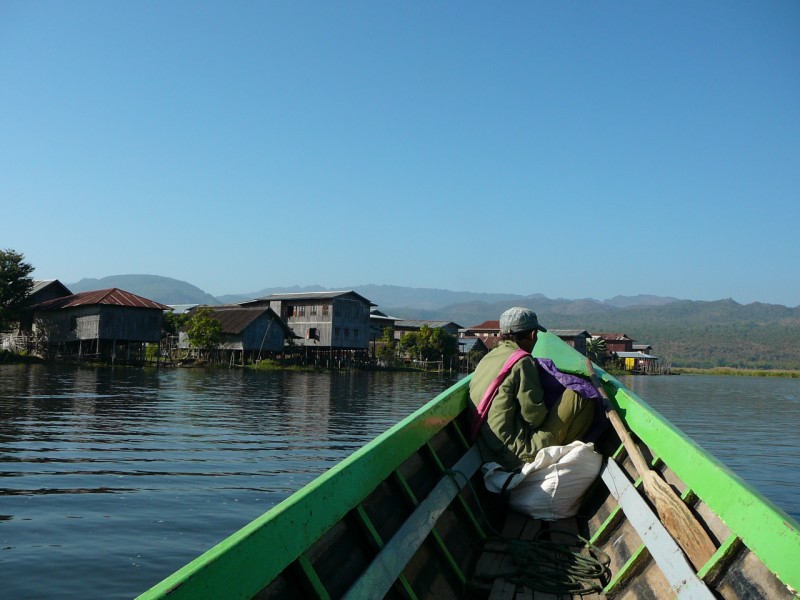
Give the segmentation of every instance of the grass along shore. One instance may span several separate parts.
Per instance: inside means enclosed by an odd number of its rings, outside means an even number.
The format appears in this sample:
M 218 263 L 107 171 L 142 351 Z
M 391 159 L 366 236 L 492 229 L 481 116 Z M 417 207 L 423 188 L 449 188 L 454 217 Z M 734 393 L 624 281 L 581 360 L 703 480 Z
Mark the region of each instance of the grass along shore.
M 672 374 L 700 375 L 729 375 L 742 376 L 767 377 L 800 378 L 800 370 L 781 370 L 759 369 L 746 369 L 726 367 L 706 368 L 702 368 L 681 367 L 672 369 Z

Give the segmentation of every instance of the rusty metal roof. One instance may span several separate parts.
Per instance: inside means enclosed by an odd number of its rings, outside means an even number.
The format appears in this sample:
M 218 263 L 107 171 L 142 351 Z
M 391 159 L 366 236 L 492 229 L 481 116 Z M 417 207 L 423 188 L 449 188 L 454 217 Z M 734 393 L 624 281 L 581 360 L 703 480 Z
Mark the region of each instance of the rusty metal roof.
M 43 302 L 34 306 L 34 310 L 58 310 L 83 306 L 106 305 L 164 310 L 170 310 L 169 306 L 157 302 L 117 288 L 84 292 Z
M 220 322 L 222 332 L 230 334 L 239 334 L 246 330 L 253 322 L 263 315 L 271 313 L 274 319 L 277 319 L 277 315 L 269 308 L 225 308 L 217 309 L 211 306 L 212 310 L 211 316 Z
M 467 329 L 472 330 L 486 330 L 491 331 L 495 330 L 500 331 L 499 320 L 487 320 L 480 324 L 472 326 Z
M 592 337 L 599 337 L 607 341 L 634 341 L 625 334 L 624 333 L 608 332 L 598 332 L 592 334 Z
M 492 349 L 500 342 L 501 338 L 500 336 L 490 336 L 485 338 L 481 338 L 482 341 L 487 349 L 488 350 Z
M 245 331 L 251 324 L 261 316 L 266 314 L 269 317 L 283 330 L 285 335 L 292 336 L 292 331 L 273 309 L 264 306 L 258 307 L 243 307 L 239 305 L 224 305 L 220 306 L 203 306 L 212 310 L 210 316 L 219 321 L 221 325 L 221 333 L 238 335 Z M 187 312 L 191 315 L 195 314 L 196 308 Z

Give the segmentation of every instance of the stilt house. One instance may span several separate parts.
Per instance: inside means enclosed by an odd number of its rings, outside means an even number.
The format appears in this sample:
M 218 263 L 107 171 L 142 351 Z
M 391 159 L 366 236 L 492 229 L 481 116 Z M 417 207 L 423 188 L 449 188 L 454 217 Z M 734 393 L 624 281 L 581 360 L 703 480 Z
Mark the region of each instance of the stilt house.
M 294 337 L 293 332 L 271 308 L 265 306 L 255 307 L 244 307 L 237 305 L 210 306 L 211 312 L 210 316 L 220 321 L 223 340 L 219 348 L 238 363 L 245 364 L 249 361 L 256 361 L 269 355 L 282 352 L 286 338 Z M 186 350 L 190 347 L 188 336 L 184 330 L 179 335 L 179 347 Z
M 146 343 L 158 343 L 161 335 L 163 314 L 170 307 L 117 288 L 103 289 L 56 298 L 34 305 L 32 330 L 40 352 L 48 357 L 68 357 L 93 359 L 108 362 L 142 362 Z
M 268 306 L 280 316 L 297 337 L 296 343 L 304 347 L 305 351 L 339 356 L 366 355 L 370 339 L 370 308 L 376 305 L 354 291 L 328 291 L 323 292 L 275 294 L 240 304 L 245 307 Z

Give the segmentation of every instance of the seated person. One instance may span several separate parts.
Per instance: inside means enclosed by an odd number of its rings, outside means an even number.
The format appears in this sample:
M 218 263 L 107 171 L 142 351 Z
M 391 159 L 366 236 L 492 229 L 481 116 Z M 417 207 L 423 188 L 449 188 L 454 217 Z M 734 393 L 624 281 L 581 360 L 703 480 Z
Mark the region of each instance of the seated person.
M 528 308 L 514 307 L 504 312 L 500 317 L 501 341 L 478 364 L 470 382 L 470 398 L 477 411 L 486 392 L 493 384 L 511 356 L 520 349 L 525 352 L 515 355 L 516 361 L 500 383 L 485 419 L 477 432 L 477 439 L 484 462 L 497 462 L 507 470 L 519 469 L 523 464 L 533 461 L 538 451 L 544 447 L 566 445 L 581 438 L 591 427 L 594 416 L 594 403 L 568 388 L 549 410 L 544 402 L 544 393 L 537 365 L 530 354 L 536 342 L 539 331 L 546 331 L 538 322 L 536 314 Z

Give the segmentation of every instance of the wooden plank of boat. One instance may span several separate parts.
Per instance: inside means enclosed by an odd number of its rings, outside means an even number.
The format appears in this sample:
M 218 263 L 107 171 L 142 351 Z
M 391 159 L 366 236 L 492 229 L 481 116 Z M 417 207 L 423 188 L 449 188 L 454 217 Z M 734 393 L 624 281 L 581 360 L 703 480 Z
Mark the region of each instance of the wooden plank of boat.
M 460 475 L 461 485 L 456 484 L 457 476 L 443 478 L 434 489 L 405 522 L 392 539 L 384 547 L 344 596 L 348 600 L 372 597 L 381 598 L 386 594 L 429 534 L 440 516 L 479 468 L 482 463 L 477 446 L 473 446 L 454 467 L 453 473 Z
M 695 567 L 701 568 L 715 551 L 715 547 L 709 536 L 696 518 L 682 501 L 676 497 L 674 490 L 650 468 L 612 404 L 604 388 L 597 377 L 591 361 L 587 358 L 585 362 L 591 380 L 603 397 L 606 413 L 617 435 L 621 440 L 639 475 L 642 479 L 645 492 L 654 505 L 660 520 L 668 530 L 668 535 L 675 539 Z
M 339 598 L 343 597 L 458 598 L 548 598 L 534 576 L 519 583 L 505 575 L 492 582 L 476 582 L 474 566 L 486 563 L 475 549 L 503 526 L 497 501 L 483 487 L 475 450 L 466 443 L 468 377 L 267 513 L 144 593 L 140 598 Z M 602 581 L 604 592 L 617 598 L 688 596 L 793 598 L 800 585 L 800 526 L 716 461 L 613 378 L 601 372 L 611 400 L 652 464 L 677 492 L 710 534 L 717 552 L 697 571 L 681 554 L 635 486 L 637 474 L 612 432 L 597 444 L 612 459 L 586 500 L 574 525 L 598 549 L 609 555 L 611 574 Z M 542 334 L 534 353 L 552 358 L 561 370 L 586 375 L 582 357 L 551 334 Z M 549 529 L 546 524 L 528 521 L 523 526 L 513 512 L 506 521 L 506 537 L 525 537 L 525 532 Z M 452 477 L 457 470 L 470 485 L 456 484 Z M 509 556 L 498 556 L 495 565 L 509 565 Z
M 601 476 L 607 487 L 619 504 L 628 519 L 639 534 L 654 559 L 678 596 L 694 598 L 698 600 L 715 598 L 703 581 L 699 578 L 676 541 L 670 534 L 617 464 L 612 460 L 608 460 L 601 472 Z

